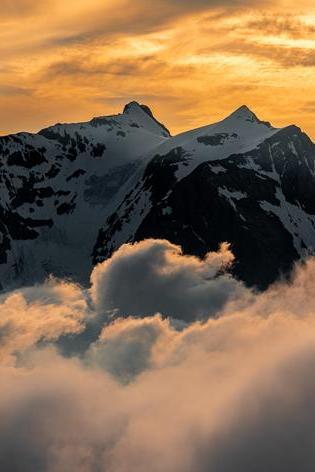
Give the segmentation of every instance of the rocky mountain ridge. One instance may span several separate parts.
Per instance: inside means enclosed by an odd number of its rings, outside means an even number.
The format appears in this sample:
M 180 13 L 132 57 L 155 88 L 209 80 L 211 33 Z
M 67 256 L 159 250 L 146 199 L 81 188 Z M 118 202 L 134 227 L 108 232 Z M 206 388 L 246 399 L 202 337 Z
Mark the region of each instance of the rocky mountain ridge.
M 92 266 L 110 256 L 121 244 L 148 238 L 165 238 L 182 246 L 184 251 L 202 257 L 210 250 L 216 250 L 222 241 L 229 241 L 237 259 L 232 272 L 250 285 L 264 288 L 283 274 L 287 274 L 295 261 L 315 252 L 315 145 L 296 125 L 278 129 L 261 120 L 244 105 L 220 122 L 171 137 L 167 128 L 156 120 L 148 107 L 131 101 L 121 115 L 96 118 L 87 123 L 52 126 L 35 135 L 24 133 L 0 138 L 0 231 L 1 235 L 0 280 L 3 287 L 34 282 L 53 274 L 86 283 Z

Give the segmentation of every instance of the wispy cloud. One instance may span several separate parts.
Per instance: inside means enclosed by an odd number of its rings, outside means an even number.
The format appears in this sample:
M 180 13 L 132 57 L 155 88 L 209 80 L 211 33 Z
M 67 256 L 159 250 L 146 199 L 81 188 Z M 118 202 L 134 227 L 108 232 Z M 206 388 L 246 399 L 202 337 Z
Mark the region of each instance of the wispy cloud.
M 7 96 L 13 96 L 26 95 L 30 95 L 33 93 L 33 89 L 29 88 L 21 87 L 17 86 L 5 85 L 0 85 L 0 95 Z
M 49 8 L 34 1 L 4 3 L 0 35 L 1 71 L 0 123 L 2 133 L 24 129 L 38 129 L 53 122 L 83 120 L 99 114 L 120 112 L 121 100 L 113 100 L 114 96 L 138 97 L 141 102 L 152 96 L 152 105 L 173 132 L 208 123 L 221 118 L 242 103 L 247 103 L 265 118 L 280 126 L 294 122 L 315 134 L 314 122 L 309 120 L 309 113 L 296 113 L 303 108 L 305 89 L 310 96 L 315 92 L 313 76 L 315 41 L 315 16 L 311 1 L 303 0 L 300 9 L 294 1 L 288 0 L 285 10 L 281 1 L 189 1 L 160 0 L 156 2 L 121 0 L 116 2 L 99 0 L 78 0 L 74 5 L 72 1 L 50 0 Z M 303 76 L 303 89 L 299 87 Z M 293 104 L 292 87 L 295 91 Z M 33 90 L 37 93 L 26 93 Z

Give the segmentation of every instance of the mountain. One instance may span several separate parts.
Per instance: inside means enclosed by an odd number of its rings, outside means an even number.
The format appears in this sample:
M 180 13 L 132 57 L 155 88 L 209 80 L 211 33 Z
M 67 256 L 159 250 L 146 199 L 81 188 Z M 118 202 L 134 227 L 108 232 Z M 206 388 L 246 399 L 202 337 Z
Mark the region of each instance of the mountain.
M 0 215 L 0 281 L 3 288 L 41 280 L 50 274 L 71 278 L 85 284 L 93 265 L 107 258 L 122 244 L 150 237 L 167 239 L 182 246 L 185 252 L 203 257 L 210 250 L 216 250 L 222 241 L 230 242 L 237 261 L 232 269 L 234 274 L 248 284 L 263 289 L 283 274 L 287 274 L 296 260 L 315 252 L 315 145 L 297 126 L 278 129 L 259 119 L 246 106 L 242 106 L 223 121 L 172 137 L 164 125 L 158 122 L 147 106 L 133 102 L 128 104 L 121 115 L 95 118 L 87 123 L 55 125 L 36 134 L 23 133 L 0 138 L 0 182 L 1 188 Z
M 162 143 L 154 152 L 151 159 L 137 180 L 132 182 L 123 198 L 100 232 L 93 254 L 95 263 L 104 260 L 125 241 L 137 241 L 148 237 L 165 238 L 181 246 L 185 252 L 203 257 L 210 250 L 216 250 L 222 241 L 229 241 L 236 258 L 232 273 L 249 284 L 263 289 L 279 277 L 288 273 L 296 260 L 314 253 L 315 243 L 315 147 L 311 140 L 295 125 L 276 130 L 267 122 L 260 121 L 245 105 L 221 122 L 181 134 Z
M 30 283 L 44 278 L 51 274 L 64 277 L 70 277 L 83 283 L 87 282 L 92 266 L 91 255 L 99 230 L 106 218 L 112 211 L 110 203 L 147 155 L 170 137 L 168 130 L 156 120 L 148 108 L 133 102 L 126 106 L 122 114 L 115 116 L 93 118 L 90 122 L 74 124 L 59 124 L 43 130 L 37 134 L 21 133 L 0 138 L 0 282 L 3 288 L 17 284 Z

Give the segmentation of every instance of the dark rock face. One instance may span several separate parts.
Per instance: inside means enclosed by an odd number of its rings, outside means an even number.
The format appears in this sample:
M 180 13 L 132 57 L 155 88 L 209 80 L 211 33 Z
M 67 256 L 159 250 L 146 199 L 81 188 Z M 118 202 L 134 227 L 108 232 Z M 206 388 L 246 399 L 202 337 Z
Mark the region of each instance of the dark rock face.
M 226 139 L 231 137 L 233 138 L 237 138 L 237 134 L 233 133 L 230 135 L 226 133 L 220 133 L 210 136 L 201 136 L 197 138 L 198 142 L 209 146 L 213 146 L 222 145 L 225 141 Z
M 301 257 L 301 250 L 305 249 L 304 235 L 300 235 L 299 218 L 309 218 L 313 225 L 315 220 L 311 220 L 315 212 L 315 147 L 308 137 L 295 127 L 290 127 L 277 133 L 254 150 L 244 154 L 232 155 L 225 159 L 203 163 L 186 177 L 177 182 L 176 175 L 178 164 L 186 158 L 184 150 L 178 148 L 163 156 L 156 156 L 148 165 L 139 186 L 128 195 L 100 232 L 94 253 L 95 263 L 106 258 L 116 249 L 114 242 L 126 221 L 132 221 L 140 193 L 149 192 L 147 204 L 148 211 L 144 211 L 144 217 L 128 240 L 137 241 L 147 238 L 164 238 L 183 247 L 184 252 L 203 257 L 208 251 L 217 250 L 222 241 L 230 242 L 236 258 L 233 273 L 248 284 L 263 289 L 282 275 L 287 275 L 295 261 Z M 285 219 L 291 217 L 300 243 L 298 248 L 289 224 L 285 225 Z M 218 145 L 222 137 L 215 136 L 213 145 Z M 285 213 L 285 207 L 289 203 L 292 215 Z M 294 210 L 303 212 L 294 221 Z M 315 243 L 315 227 L 313 226 L 313 238 Z M 308 247 L 308 251 L 314 251 L 315 247 Z M 267 203 L 273 211 L 266 209 Z
M 32 149 L 31 146 L 28 150 L 23 152 L 19 151 L 13 152 L 9 157 L 7 162 L 9 166 L 18 166 L 27 168 L 31 168 L 48 161 L 44 157 L 45 148 L 40 150 Z
M 86 180 L 86 188 L 84 192 L 84 197 L 86 201 L 94 205 L 106 202 L 108 202 L 123 185 L 133 174 L 140 165 L 139 160 L 122 166 L 119 166 L 102 176 L 93 176 Z
M 184 252 L 197 255 L 203 257 L 207 252 L 212 250 L 216 251 L 222 241 L 229 241 L 237 262 L 233 271 L 235 275 L 250 284 L 264 287 L 273 281 L 282 272 L 287 273 L 295 259 L 299 257 L 292 243 L 292 238 L 275 216 L 266 214 L 259 205 L 257 198 L 269 199 L 277 204 L 274 198 L 275 190 L 275 183 L 270 179 L 257 185 L 252 171 L 232 169 L 227 162 L 227 173 L 217 176 L 211 172 L 211 165 L 205 164 L 201 166 L 194 172 L 176 185 L 167 201 L 167 208 L 172 209 L 165 212 L 163 207 L 157 205 L 142 222 L 135 235 L 135 241 L 150 237 L 165 238 L 183 247 Z M 236 202 L 237 211 L 218 190 L 223 187 L 243 192 L 245 196 Z

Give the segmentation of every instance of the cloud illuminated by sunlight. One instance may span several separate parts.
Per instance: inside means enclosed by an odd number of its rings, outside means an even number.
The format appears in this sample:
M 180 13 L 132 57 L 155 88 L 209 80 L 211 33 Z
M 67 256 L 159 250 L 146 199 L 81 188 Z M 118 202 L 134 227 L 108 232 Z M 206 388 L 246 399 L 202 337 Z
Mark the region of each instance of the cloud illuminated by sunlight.
M 315 10 L 313 2 L 307 0 L 297 3 L 292 0 L 239 0 L 211 1 L 199 0 L 194 2 L 171 0 L 146 1 L 114 0 L 70 0 L 66 2 L 59 0 L 16 0 L 12 2 L 7 0 L 1 3 L 0 20 L 0 50 L 2 61 L 0 68 L 0 134 L 22 130 L 37 130 L 54 122 L 87 120 L 93 116 L 120 112 L 124 104 L 133 99 L 147 103 L 174 133 L 220 119 L 241 104 L 246 103 L 263 119 L 268 119 L 278 126 L 296 123 L 315 136 L 315 124 L 311 97 L 315 93 L 314 77 L 315 55 Z

